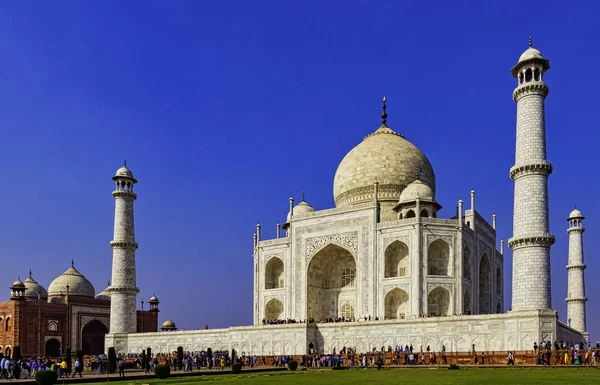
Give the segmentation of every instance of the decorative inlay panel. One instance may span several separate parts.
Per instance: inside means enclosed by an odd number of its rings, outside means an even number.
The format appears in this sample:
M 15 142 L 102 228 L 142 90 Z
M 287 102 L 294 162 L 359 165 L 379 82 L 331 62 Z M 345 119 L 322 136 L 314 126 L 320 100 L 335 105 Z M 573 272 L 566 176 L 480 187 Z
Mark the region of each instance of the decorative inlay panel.
M 305 256 L 307 261 L 325 246 L 329 244 L 335 244 L 343 247 L 352 252 L 355 257 L 357 254 L 358 232 L 349 232 L 347 233 L 337 234 L 307 239 L 306 244 Z

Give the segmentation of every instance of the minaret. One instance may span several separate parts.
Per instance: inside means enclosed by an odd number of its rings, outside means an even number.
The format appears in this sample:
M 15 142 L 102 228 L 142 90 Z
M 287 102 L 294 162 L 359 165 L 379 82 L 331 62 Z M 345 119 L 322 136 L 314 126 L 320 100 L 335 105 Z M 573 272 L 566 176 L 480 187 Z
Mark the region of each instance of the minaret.
M 568 323 L 570 327 L 583 333 L 586 333 L 586 305 L 587 299 L 585 295 L 584 271 L 586 267 L 584 263 L 583 248 L 583 233 L 585 230 L 583 226 L 583 216 L 581 212 L 575 208 L 570 214 L 568 219 L 569 227 L 567 231 L 569 235 L 568 266 L 566 266 L 568 273 L 568 297 L 566 298 Z
M 110 333 L 134 333 L 137 329 L 136 295 L 139 291 L 136 284 L 135 252 L 139 245 L 135 242 L 134 227 L 134 217 L 133 204 L 137 197 L 133 190 L 137 180 L 133 177 L 133 173 L 128 169 L 125 162 L 123 167 L 119 168 L 112 179 L 116 182 L 116 189 L 112 193 L 115 203 L 114 238 L 110 244 L 113 249 L 112 276 L 112 285 L 107 289 L 111 294 Z
M 544 80 L 544 73 L 550 68 L 549 61 L 543 58 L 541 52 L 532 47 L 531 37 L 529 47 L 520 57 L 518 62 L 512 69 L 513 76 L 518 79 L 518 84 L 513 93 L 513 98 L 517 105 L 516 144 L 516 163 L 510 170 L 510 176 L 514 181 L 514 199 L 513 236 L 507 243 L 513 250 L 512 311 L 525 310 L 550 309 L 552 304 L 551 297 L 550 248 L 556 239 L 549 231 L 548 204 L 548 177 L 552 171 L 552 164 L 546 160 L 546 140 L 544 102 L 549 90 Z

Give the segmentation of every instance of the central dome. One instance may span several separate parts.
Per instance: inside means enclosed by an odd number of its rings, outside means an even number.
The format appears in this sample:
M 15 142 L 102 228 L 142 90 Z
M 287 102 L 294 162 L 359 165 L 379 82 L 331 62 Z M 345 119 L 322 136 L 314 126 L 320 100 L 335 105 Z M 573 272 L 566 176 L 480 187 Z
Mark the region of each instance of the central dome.
M 334 199 L 337 207 L 373 201 L 374 182 L 379 182 L 378 198 L 382 205 L 381 220 L 394 220 L 395 214 L 391 210 L 398 202 L 403 190 L 418 177 L 420 181 L 428 186 L 435 192 L 435 178 L 433 169 L 427 157 L 413 144 L 387 126 L 384 122 L 380 128 L 366 137 L 345 156 L 338 167 L 334 179 Z

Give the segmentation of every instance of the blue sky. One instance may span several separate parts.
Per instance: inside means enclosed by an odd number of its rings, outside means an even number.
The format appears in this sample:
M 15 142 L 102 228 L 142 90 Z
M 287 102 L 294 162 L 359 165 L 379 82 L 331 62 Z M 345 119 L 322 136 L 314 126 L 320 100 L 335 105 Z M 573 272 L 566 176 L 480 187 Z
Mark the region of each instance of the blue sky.
M 594 340 L 600 338 L 600 281 L 592 279 L 600 270 L 594 249 L 599 230 L 597 132 L 597 91 L 600 85 L 597 16 L 600 5 L 590 1 L 573 6 L 561 1 L 478 2 L 306 1 L 60 2 L 0 2 L 0 133 L 0 177 L 0 283 L 0 300 L 8 299 L 11 281 L 33 269 L 34 277 L 44 286 L 69 267 L 71 259 L 101 292 L 110 278 L 113 206 L 111 177 L 125 156 L 137 179 L 136 223 L 139 300 L 155 294 L 162 300 L 160 321 L 170 317 L 185 329 L 250 324 L 252 320 L 252 234 L 259 219 L 263 225 L 263 238 L 274 237 L 276 222 L 285 220 L 290 193 L 298 199 L 304 190 L 308 202 L 318 209 L 333 208 L 332 183 L 336 167 L 347 152 L 380 125 L 380 97 L 388 96 L 388 124 L 418 146 L 430 159 L 437 177 L 437 200 L 445 207 L 439 215 L 453 216 L 456 201 L 476 186 L 478 211 L 487 218 L 497 211 L 499 239 L 511 237 L 513 184 L 507 173 L 514 162 L 516 108 L 510 96 L 516 84 L 509 71 L 527 45 L 528 35 L 552 64 L 545 78 L 551 89 L 546 105 L 549 160 L 555 165 L 549 183 L 551 230 L 558 239 L 552 250 L 553 306 L 565 321 L 567 244 L 566 217 L 576 203 L 586 216 L 585 226 L 588 326 Z M 510 307 L 511 253 L 506 249 L 505 308 Z

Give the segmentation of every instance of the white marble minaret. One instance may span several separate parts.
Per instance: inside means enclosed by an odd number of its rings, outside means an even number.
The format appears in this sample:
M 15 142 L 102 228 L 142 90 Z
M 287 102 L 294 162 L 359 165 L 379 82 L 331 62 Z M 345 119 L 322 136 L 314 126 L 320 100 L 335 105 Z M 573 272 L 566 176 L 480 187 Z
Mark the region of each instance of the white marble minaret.
M 529 47 L 521 56 L 518 62 L 512 69 L 513 76 L 518 79 L 518 84 L 513 93 L 513 98 L 517 105 L 516 144 L 516 161 L 509 174 L 514 181 L 514 201 L 513 236 L 507 244 L 513 249 L 512 311 L 525 310 L 551 309 L 550 247 L 556 239 L 549 231 L 548 200 L 548 177 L 552 171 L 552 164 L 546 160 L 546 136 L 544 102 L 549 90 L 544 80 L 544 73 L 550 68 L 549 61 L 543 58 L 541 52 L 533 48 L 530 37 Z
M 133 173 L 125 165 L 116 171 L 116 175 L 112 178 L 116 183 L 116 189 L 112 193 L 115 203 L 114 238 L 110 244 L 113 249 L 112 276 L 112 286 L 108 289 L 111 293 L 110 333 L 129 333 L 136 332 L 137 327 L 136 296 L 139 290 L 136 284 L 136 275 L 135 252 L 139 244 L 135 243 L 134 220 L 134 202 L 137 197 L 133 190 L 137 180 L 133 177 Z
M 570 214 L 568 220 L 569 226 L 568 230 L 569 238 L 568 265 L 566 266 L 568 273 L 568 297 L 566 298 L 568 323 L 570 327 L 586 335 L 586 305 L 587 299 L 585 295 L 584 271 L 586 267 L 584 263 L 583 248 L 583 233 L 585 230 L 583 226 L 583 216 L 581 212 L 575 208 Z

